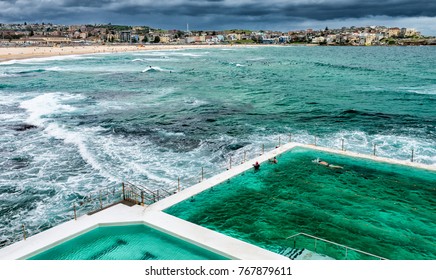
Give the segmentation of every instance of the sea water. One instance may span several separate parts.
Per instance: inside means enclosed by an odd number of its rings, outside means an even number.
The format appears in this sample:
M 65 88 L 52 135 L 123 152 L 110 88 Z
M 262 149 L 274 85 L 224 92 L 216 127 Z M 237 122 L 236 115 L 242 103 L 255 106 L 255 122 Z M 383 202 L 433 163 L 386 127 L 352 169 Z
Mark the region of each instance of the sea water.
M 287 140 L 311 144 L 316 140 L 318 145 L 340 148 L 342 139 L 347 150 L 371 154 L 376 143 L 377 155 L 409 161 L 413 149 L 414 161 L 432 165 L 436 164 L 436 68 L 436 49 L 432 47 L 266 47 L 227 48 L 166 51 L 152 51 L 26 59 L 0 63 L 0 224 L 1 245 L 22 238 L 21 228 L 24 223 L 28 235 L 72 218 L 71 205 L 92 191 L 119 187 L 122 181 L 129 181 L 155 189 L 175 187 L 179 176 L 183 189 L 199 181 L 202 166 L 206 177 L 226 169 L 230 155 L 234 162 L 258 155 L 263 144 L 266 151 Z

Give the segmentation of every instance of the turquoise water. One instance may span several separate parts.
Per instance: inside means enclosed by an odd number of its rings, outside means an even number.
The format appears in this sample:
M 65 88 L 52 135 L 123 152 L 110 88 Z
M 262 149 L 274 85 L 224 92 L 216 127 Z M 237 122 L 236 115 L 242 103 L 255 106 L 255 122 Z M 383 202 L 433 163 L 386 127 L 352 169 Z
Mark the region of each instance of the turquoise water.
M 153 229 L 144 225 L 131 225 L 127 226 L 103 226 L 81 235 L 45 251 L 34 256 L 28 259 L 35 260 L 224 260 L 224 257 L 169 235 Z
M 264 163 L 258 172 L 250 170 L 194 197 L 169 208 L 165 212 L 205 227 L 268 249 L 277 253 L 285 247 L 293 246 L 293 240 L 286 240 L 289 236 L 302 232 L 338 243 L 389 259 L 419 260 L 436 258 L 436 190 L 435 186 L 436 173 L 428 171 L 358 159 L 299 148 L 279 156 L 278 164 Z M 345 259 L 344 250 L 318 241 L 317 251 L 338 259 Z M 307 238 L 299 237 L 295 246 L 314 250 L 314 241 Z M 332 164 L 342 166 L 344 169 L 333 169 L 311 162 L 318 157 Z M 347 258 L 366 259 L 363 255 L 350 253 Z
M 155 189 L 176 187 L 179 176 L 183 188 L 198 182 L 202 166 L 207 176 L 224 171 L 230 156 L 238 162 L 246 152 L 248 157 L 258 156 L 262 143 L 267 151 L 277 145 L 279 136 L 285 142 L 291 132 L 293 141 L 312 144 L 316 135 L 319 146 L 340 147 L 342 137 L 347 150 L 371 154 L 373 144 L 377 144 L 377 155 L 408 160 L 414 148 L 416 162 L 436 165 L 436 67 L 436 48 L 432 47 L 333 47 L 273 47 L 239 48 L 224 47 L 216 49 L 161 51 L 42 58 L 0 63 L 0 246 L 22 238 L 21 228 L 23 223 L 30 235 L 72 218 L 72 206 L 91 192 L 120 186 L 121 181 L 128 181 Z

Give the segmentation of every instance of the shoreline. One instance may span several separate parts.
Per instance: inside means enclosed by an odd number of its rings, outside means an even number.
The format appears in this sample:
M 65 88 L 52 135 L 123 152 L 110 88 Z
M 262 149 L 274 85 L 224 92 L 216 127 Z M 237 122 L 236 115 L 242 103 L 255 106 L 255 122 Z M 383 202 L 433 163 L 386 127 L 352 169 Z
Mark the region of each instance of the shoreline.
M 302 44 L 286 45 L 258 44 L 213 44 L 209 45 L 205 44 L 184 44 L 182 45 L 98 45 L 76 46 L 66 46 L 62 47 L 52 46 L 34 46 L 22 47 L 18 46 L 12 47 L 0 47 L 0 63 L 16 60 L 21 60 L 37 58 L 42 58 L 60 56 L 76 55 L 120 53 L 143 51 L 160 51 L 171 50 L 194 49 L 227 48 L 239 48 L 262 47 L 292 47 L 296 46 L 315 47 L 321 46 L 316 44 Z M 401 47 L 403 46 L 386 46 L 384 47 Z M 350 47 L 360 47 L 358 46 L 347 46 Z
M 178 50 L 183 49 L 197 49 L 220 48 L 239 48 L 252 47 L 257 45 L 93 45 L 89 46 L 76 46 L 54 47 L 10 47 L 0 48 L 0 63 L 15 60 L 22 60 L 27 59 L 48 57 L 72 55 L 80 55 L 104 53 L 118 53 L 142 51 Z

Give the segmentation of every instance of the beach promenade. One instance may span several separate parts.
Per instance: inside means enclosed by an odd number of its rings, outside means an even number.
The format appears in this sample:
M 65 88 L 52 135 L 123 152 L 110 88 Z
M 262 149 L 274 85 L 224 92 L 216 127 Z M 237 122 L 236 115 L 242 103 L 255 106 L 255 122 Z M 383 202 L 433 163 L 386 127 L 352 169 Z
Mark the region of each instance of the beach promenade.
M 83 54 L 106 53 L 131 52 L 132 51 L 144 51 L 151 50 L 149 51 L 166 50 L 186 49 L 207 48 L 220 48 L 227 47 L 231 48 L 246 47 L 249 45 L 92 45 L 88 46 L 75 46 L 53 47 L 8 47 L 0 48 L 0 61 L 5 61 L 17 59 L 24 59 L 41 57 L 45 57 L 67 55 L 79 55 Z

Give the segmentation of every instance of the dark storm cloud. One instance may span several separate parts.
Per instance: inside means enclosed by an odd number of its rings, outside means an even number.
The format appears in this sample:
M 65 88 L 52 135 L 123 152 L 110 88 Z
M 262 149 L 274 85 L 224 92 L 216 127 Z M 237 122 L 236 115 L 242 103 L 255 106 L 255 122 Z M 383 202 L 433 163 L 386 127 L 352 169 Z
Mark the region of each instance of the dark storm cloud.
M 296 3 L 275 4 L 264 1 L 256 5 L 244 4 L 225 11 L 230 14 L 241 16 L 271 15 L 272 16 L 290 16 L 300 18 L 305 18 L 319 20 L 343 18 L 353 18 L 382 15 L 395 17 L 408 16 L 436 16 L 436 1 L 431 2 L 427 0 L 407 1 L 403 0 L 391 1 L 374 1 L 376 0 L 358 1 L 350 0 L 339 3 L 334 1 L 322 1 L 318 3 L 307 1 Z M 197 12 L 195 6 L 191 6 L 188 10 Z
M 146 5 L 141 1 L 127 1 L 120 4 L 107 7 L 107 9 L 121 13 L 138 14 L 150 12 L 159 13 L 166 15 L 211 16 L 222 15 L 246 17 L 253 17 L 265 15 L 269 15 L 273 18 L 286 17 L 304 18 L 311 19 L 320 20 L 344 18 L 355 18 L 371 16 L 389 16 L 393 17 L 428 16 L 432 17 L 436 15 L 436 1 L 422 0 L 394 0 L 382 1 L 371 0 L 367 1 L 353 0 L 339 1 L 335 0 L 325 1 L 313 1 L 309 0 L 291 1 L 236 1 L 214 0 L 206 0 L 202 1 L 180 1 L 150 2 Z M 104 2 L 115 2 L 110 0 Z M 75 2 L 71 0 L 67 2 Z
M 268 14 L 274 16 L 290 16 L 314 19 L 331 19 L 349 17 L 361 17 L 378 15 L 395 16 L 436 16 L 436 1 L 422 0 L 401 0 L 379 1 L 373 0 L 365 1 L 357 0 L 337 1 L 333 0 L 329 1 L 267 1 L 238 1 L 211 0 L 207 1 L 175 1 L 169 4 L 161 3 L 151 3 L 148 5 L 144 5 L 139 1 L 133 1 L 126 3 L 125 8 L 140 11 L 147 9 L 166 14 L 175 14 L 176 11 L 188 16 L 201 15 L 212 15 L 223 14 L 243 16 L 255 16 Z
M 25 20 L 48 20 L 61 23 L 70 23 L 78 20 L 88 22 L 116 22 L 128 24 L 135 24 L 147 15 L 146 19 L 150 21 L 173 23 L 178 19 L 197 18 L 199 23 L 215 24 L 215 29 L 226 23 L 238 23 L 262 21 L 266 25 L 270 23 L 299 19 L 315 20 L 319 21 L 339 19 L 360 18 L 375 16 L 402 17 L 436 17 L 436 1 L 426 0 L 369 0 L 365 1 L 357 0 L 224 0 L 164 0 L 160 1 L 152 0 L 23 0 L 0 1 L 0 22 L 15 22 Z M 146 22 L 150 25 L 154 25 L 154 22 Z
M 63 0 L 65 1 L 60 0 L 59 3 L 62 3 L 62 6 L 67 7 L 99 7 L 103 8 L 104 6 L 113 2 L 115 1 L 111 0 L 90 0 L 86 1 L 68 0 Z
M 304 4 L 302 5 L 288 5 L 283 9 L 285 14 L 289 16 L 295 15 L 299 17 L 321 20 L 348 18 L 358 18 L 372 16 L 389 16 L 393 17 L 430 16 L 428 17 L 436 16 L 436 2 L 426 1 L 428 0 L 404 1 L 382 1 L 369 0 L 363 1 L 344 3 L 339 5 L 332 3 L 321 3 L 317 5 Z

